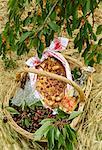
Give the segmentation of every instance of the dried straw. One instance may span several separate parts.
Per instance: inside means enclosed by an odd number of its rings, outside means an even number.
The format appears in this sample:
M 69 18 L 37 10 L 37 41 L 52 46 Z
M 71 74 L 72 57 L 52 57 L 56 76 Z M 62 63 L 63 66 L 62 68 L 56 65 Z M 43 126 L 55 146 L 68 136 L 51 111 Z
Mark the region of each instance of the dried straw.
M 82 120 L 79 127 L 78 132 L 79 135 L 78 140 L 78 145 L 77 150 L 102 150 L 102 66 L 97 66 L 99 73 L 94 73 L 93 77 L 93 81 L 94 81 L 92 90 L 90 96 L 85 105 L 85 107 L 84 112 L 82 116 Z

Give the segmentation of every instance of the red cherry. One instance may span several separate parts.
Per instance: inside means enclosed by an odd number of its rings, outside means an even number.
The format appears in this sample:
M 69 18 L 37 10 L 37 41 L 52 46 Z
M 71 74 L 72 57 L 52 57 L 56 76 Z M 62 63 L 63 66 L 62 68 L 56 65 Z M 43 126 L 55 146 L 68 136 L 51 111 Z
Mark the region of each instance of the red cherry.
M 36 116 L 32 118 L 34 119 L 33 120 L 37 121 L 38 119 L 38 117 Z

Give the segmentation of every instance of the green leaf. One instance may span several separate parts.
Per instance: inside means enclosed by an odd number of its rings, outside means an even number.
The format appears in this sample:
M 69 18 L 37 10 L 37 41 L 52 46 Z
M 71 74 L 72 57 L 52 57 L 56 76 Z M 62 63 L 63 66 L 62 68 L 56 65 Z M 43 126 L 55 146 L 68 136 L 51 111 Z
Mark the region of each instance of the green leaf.
M 33 46 L 36 47 L 38 46 L 39 39 L 35 37 L 35 38 L 32 39 Z
M 19 41 L 21 43 L 33 33 L 29 31 L 29 32 L 22 33 L 22 34 Z
M 44 124 L 34 133 L 34 140 L 37 141 L 41 140 L 41 139 L 44 135 L 47 130 L 48 132 L 48 130 L 51 125 L 51 124 L 52 123 L 48 122 Z
M 66 125 L 67 132 L 67 136 L 70 142 L 76 143 L 77 139 L 77 137 L 76 132 L 69 126 L 71 125 Z
M 62 109 L 57 109 L 58 114 L 57 115 L 58 118 L 64 118 L 68 117 L 68 114 L 61 110 Z
M 34 106 L 36 103 L 37 102 L 39 102 L 41 100 L 35 97 L 34 96 L 32 100 L 30 97 L 26 99 L 26 104 L 30 107 Z
M 97 41 L 97 38 L 95 34 L 93 33 L 92 32 L 92 37 L 94 41 Z
M 66 131 L 66 140 L 70 141 L 69 134 L 69 132 L 67 126 L 70 126 L 66 124 L 65 123 L 64 127 Z
M 42 101 L 36 101 L 34 104 L 34 105 L 33 105 L 29 106 L 33 108 L 33 106 L 34 106 L 35 109 L 35 106 L 40 107 L 42 107 L 43 106 L 41 102 Z
M 42 25 L 43 23 L 43 21 L 42 16 L 38 16 L 37 19 L 38 25 Z
M 9 37 L 9 41 L 10 45 L 14 45 L 15 43 L 13 32 L 12 28 L 10 31 Z
M 52 128 L 54 127 L 50 125 L 49 127 L 44 134 L 44 137 L 47 138 L 48 133 L 51 128 Z
M 66 141 L 66 150 L 73 150 L 73 144 L 70 142 Z
M 2 45 L 2 38 L 0 33 L 0 49 Z
M 72 32 L 71 27 L 68 21 L 67 22 L 67 31 L 70 37 L 71 36 L 72 38 Z
M 52 29 L 53 30 L 56 32 L 59 30 L 59 26 L 55 23 L 57 22 L 52 21 L 54 22 L 49 22 L 49 24 L 48 24 Z
M 25 100 L 23 102 L 22 100 L 21 108 L 22 106 L 22 111 L 24 111 L 26 104 Z
M 102 38 L 98 41 L 98 45 L 100 45 L 101 47 L 102 43 Z
M 19 114 L 19 112 L 15 109 L 12 107 L 6 107 L 7 110 L 12 114 Z
M 84 60 L 86 58 L 89 51 L 91 47 L 92 46 L 88 43 L 90 42 L 87 42 L 87 46 L 82 55 L 83 58 L 84 56 Z
M 28 54 L 29 50 L 29 49 L 24 42 L 22 43 L 17 42 L 16 45 L 16 49 L 17 47 L 16 52 L 17 50 L 17 55 L 19 55 L 19 56 L 25 53 L 26 51 Z
M 99 25 L 97 28 L 96 34 L 98 35 L 102 33 L 102 25 Z
M 39 123 L 43 125 L 44 124 L 48 122 L 48 123 L 52 123 L 56 121 L 56 120 L 52 118 L 50 119 L 51 118 L 48 118 L 44 119 Z
M 60 135 L 60 132 L 58 128 L 56 126 L 55 131 L 55 136 L 56 140 L 58 140 Z
M 72 4 L 70 0 L 68 0 L 66 4 L 66 8 L 65 13 L 66 19 L 68 19 L 72 12 L 73 8 Z
M 60 146 L 65 145 L 65 141 L 63 136 L 61 132 L 58 140 L 59 144 L 59 147 L 57 148 L 60 148 Z
M 87 26 L 90 33 L 94 32 L 93 31 L 92 27 L 90 23 L 87 23 Z
M 27 25 L 31 24 L 32 18 L 28 16 L 23 22 L 23 26 L 27 26 Z
M 87 0 L 86 3 L 86 11 L 88 12 L 90 9 L 90 0 Z
M 53 147 L 54 147 L 54 137 L 55 131 L 53 127 L 51 130 L 50 128 L 51 135 L 51 139 Z
M 79 53 L 82 51 L 83 41 L 83 39 L 79 39 L 79 42 L 78 40 L 77 45 Z
M 74 79 L 77 79 L 81 77 L 81 73 L 79 69 L 76 67 L 72 70 L 72 72 Z
M 97 62 L 98 64 L 102 64 L 102 53 L 98 53 L 100 54 L 97 54 Z
M 44 48 L 44 44 L 39 40 L 37 49 L 38 57 L 41 59 Z
M 46 26 L 43 30 L 43 34 L 45 35 L 49 33 L 49 31 Z
M 60 132 L 60 135 L 58 141 L 58 149 L 60 149 L 60 147 L 65 145 L 65 141 L 63 136 Z
M 26 127 L 29 127 L 30 123 L 28 119 L 25 118 L 25 123 Z
M 79 116 L 82 112 L 80 111 L 73 111 L 70 115 L 68 119 L 69 120 L 71 120 Z
M 78 13 L 76 7 L 73 13 L 72 20 L 73 18 L 72 23 L 72 30 L 76 29 L 77 27 L 79 22 L 78 21 Z
M 49 149 L 53 149 L 54 147 L 54 142 L 55 130 L 53 126 L 52 128 L 50 128 L 48 133 L 47 136 L 48 141 Z
M 86 0 L 83 10 L 84 10 L 84 14 L 85 16 L 90 9 L 90 0 Z
M 56 19 L 56 12 L 54 10 L 51 15 L 50 16 L 50 17 L 52 21 Z
M 80 34 L 78 33 L 74 40 L 74 48 L 77 48 L 78 46 L 78 42 L 80 38 Z
M 67 129 L 66 131 L 65 125 L 62 129 L 62 131 L 64 139 L 66 139 L 67 133 Z

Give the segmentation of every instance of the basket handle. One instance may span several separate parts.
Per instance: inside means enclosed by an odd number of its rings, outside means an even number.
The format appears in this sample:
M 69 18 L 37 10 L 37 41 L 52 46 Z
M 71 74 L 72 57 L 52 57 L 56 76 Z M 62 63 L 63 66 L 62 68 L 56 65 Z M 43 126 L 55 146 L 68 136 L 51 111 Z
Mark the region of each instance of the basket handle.
M 29 72 L 37 74 L 41 76 L 51 77 L 51 78 L 59 80 L 71 85 L 72 86 L 79 92 L 80 97 L 80 101 L 84 101 L 85 100 L 85 96 L 83 91 L 78 84 L 77 85 L 74 81 L 67 79 L 67 78 L 60 75 L 59 75 L 45 71 L 39 71 L 38 69 L 30 68 L 25 67 L 22 72 L 28 73 Z

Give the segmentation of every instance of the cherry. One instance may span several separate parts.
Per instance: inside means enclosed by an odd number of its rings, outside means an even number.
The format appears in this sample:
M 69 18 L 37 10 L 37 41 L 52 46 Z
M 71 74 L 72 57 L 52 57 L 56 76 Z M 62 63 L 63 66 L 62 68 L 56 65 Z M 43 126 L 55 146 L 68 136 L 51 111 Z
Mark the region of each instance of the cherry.
M 37 112 L 40 116 L 42 114 L 41 110 L 37 110 Z
M 38 117 L 36 116 L 32 118 L 34 119 L 33 120 L 37 121 L 38 119 Z
M 3 121 L 5 123 L 7 123 L 8 119 L 6 116 L 4 116 Z
M 28 16 L 31 15 L 31 12 L 28 12 Z
M 52 116 L 52 114 L 50 114 L 49 113 L 48 118 L 51 118 Z

